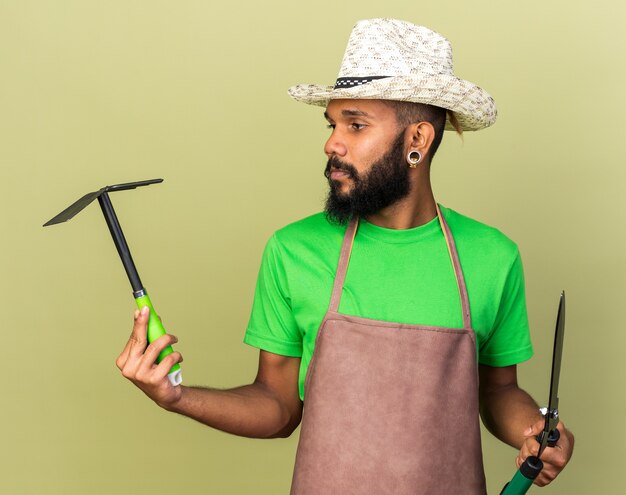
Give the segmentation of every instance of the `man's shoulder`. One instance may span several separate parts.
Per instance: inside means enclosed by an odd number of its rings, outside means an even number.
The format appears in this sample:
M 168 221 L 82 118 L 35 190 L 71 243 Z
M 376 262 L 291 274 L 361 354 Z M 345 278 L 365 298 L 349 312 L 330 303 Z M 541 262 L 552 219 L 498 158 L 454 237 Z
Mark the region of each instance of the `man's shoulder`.
M 474 251 L 479 251 L 488 256 L 492 256 L 497 253 L 499 256 L 510 257 L 516 257 L 518 253 L 518 248 L 515 242 L 497 228 L 486 224 L 462 214 L 452 209 L 441 207 L 443 213 L 458 244 L 462 244 L 467 249 L 471 248 Z
M 317 239 L 329 236 L 342 236 L 345 232 L 346 226 L 330 223 L 323 212 L 319 212 L 291 223 L 277 230 L 274 235 L 279 241 L 287 243 L 290 242 L 299 242 L 312 238 Z

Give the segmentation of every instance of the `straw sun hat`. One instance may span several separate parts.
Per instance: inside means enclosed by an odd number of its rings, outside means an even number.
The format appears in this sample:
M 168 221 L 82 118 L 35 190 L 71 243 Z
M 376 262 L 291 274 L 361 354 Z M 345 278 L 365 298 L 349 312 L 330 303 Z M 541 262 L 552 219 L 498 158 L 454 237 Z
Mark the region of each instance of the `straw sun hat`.
M 359 21 L 353 29 L 348 42 L 337 80 L 334 86 L 309 85 L 297 85 L 289 88 L 289 95 L 299 102 L 326 107 L 332 99 L 381 99 L 425 103 L 453 111 L 464 131 L 477 130 L 490 126 L 495 122 L 497 113 L 494 100 L 487 92 L 470 82 L 456 77 L 453 73 L 451 44 L 446 38 L 430 29 L 404 21 L 391 19 L 371 19 Z M 446 122 L 446 130 L 453 130 L 452 124 Z

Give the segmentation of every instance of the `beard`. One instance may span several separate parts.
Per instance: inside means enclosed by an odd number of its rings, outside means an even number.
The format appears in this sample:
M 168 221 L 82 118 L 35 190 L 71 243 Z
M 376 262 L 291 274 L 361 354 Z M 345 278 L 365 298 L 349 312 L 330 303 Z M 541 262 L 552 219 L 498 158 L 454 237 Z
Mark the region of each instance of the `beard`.
M 352 164 L 343 162 L 334 155 L 328 160 L 324 174 L 328 180 L 330 188 L 325 202 L 325 216 L 332 223 L 344 225 L 353 217 L 365 217 L 376 213 L 382 209 L 392 205 L 407 196 L 410 190 L 409 171 L 404 159 L 404 135 L 402 131 L 397 137 L 386 154 L 374 163 L 366 174 L 360 175 Z M 345 193 L 341 192 L 341 184 L 337 181 L 330 179 L 331 167 L 345 172 L 353 183 L 351 190 Z

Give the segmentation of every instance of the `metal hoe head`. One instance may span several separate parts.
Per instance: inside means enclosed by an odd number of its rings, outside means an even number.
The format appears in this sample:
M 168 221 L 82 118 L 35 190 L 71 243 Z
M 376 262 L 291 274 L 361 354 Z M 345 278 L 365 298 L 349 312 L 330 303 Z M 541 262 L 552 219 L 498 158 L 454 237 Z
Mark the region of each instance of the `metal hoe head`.
M 97 191 L 88 193 L 75 202 L 43 225 L 44 227 L 68 221 L 81 211 L 92 202 L 105 193 L 123 190 L 135 189 L 135 188 L 163 182 L 163 179 L 159 178 L 149 180 L 105 186 Z
M 162 178 L 143 181 L 119 184 L 104 187 L 94 192 L 89 193 L 79 199 L 53 218 L 44 224 L 44 227 L 64 222 L 72 218 L 97 198 L 108 226 L 112 237 L 125 269 L 131 285 L 135 294 L 143 293 L 144 289 L 133 260 L 128 246 L 108 194 L 110 192 L 133 189 L 140 187 L 163 182 Z

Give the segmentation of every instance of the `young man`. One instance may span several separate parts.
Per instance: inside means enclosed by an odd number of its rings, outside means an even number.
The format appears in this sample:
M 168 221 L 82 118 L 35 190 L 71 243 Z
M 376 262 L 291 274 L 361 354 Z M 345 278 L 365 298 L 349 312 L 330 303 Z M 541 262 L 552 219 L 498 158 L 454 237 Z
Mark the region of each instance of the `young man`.
M 325 211 L 278 230 L 266 246 L 245 342 L 260 349 L 259 372 L 253 384 L 227 391 L 171 385 L 165 376 L 171 366 L 182 359 L 177 351 L 155 366 L 156 355 L 177 338 L 167 335 L 146 347 L 147 310 L 136 314 L 133 334 L 116 362 L 122 373 L 162 407 L 238 435 L 269 438 L 288 435 L 303 421 L 292 487 L 292 494 L 368 493 L 485 494 L 485 486 L 480 443 L 479 416 L 494 435 L 519 449 L 518 464 L 539 448 L 535 438 L 545 423 L 531 397 L 517 386 L 516 364 L 532 357 L 527 321 L 522 268 L 516 245 L 499 232 L 435 203 L 430 182 L 430 165 L 445 129 L 478 130 L 495 122 L 495 103 L 485 91 L 452 74 L 451 49 L 446 39 L 426 28 L 386 18 L 358 22 L 351 35 L 335 87 L 304 85 L 289 89 L 295 100 L 326 107 L 325 116 L 332 131 L 325 148 L 330 189 Z M 535 483 L 545 486 L 559 473 L 571 456 L 574 438 L 560 423 L 561 440 L 541 456 L 546 466 Z

